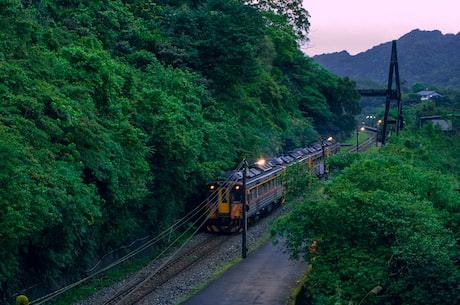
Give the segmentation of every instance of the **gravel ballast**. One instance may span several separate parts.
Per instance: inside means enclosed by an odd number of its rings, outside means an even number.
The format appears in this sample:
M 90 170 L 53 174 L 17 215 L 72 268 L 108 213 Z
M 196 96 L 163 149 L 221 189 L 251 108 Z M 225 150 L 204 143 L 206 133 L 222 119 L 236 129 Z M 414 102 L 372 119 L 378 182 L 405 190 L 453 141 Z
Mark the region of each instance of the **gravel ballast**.
M 197 292 L 198 289 L 203 287 L 233 264 L 235 264 L 241 259 L 242 253 L 242 239 L 241 234 L 236 234 L 220 249 L 215 254 L 184 272 L 171 279 L 153 292 L 139 303 L 141 305 L 175 305 L 184 300 L 189 296 Z M 281 214 L 283 209 L 276 210 L 268 216 L 263 218 L 256 222 L 248 228 L 247 237 L 247 245 L 249 252 L 253 251 L 267 240 L 269 222 Z M 160 262 L 157 264 L 152 264 L 140 271 L 132 275 L 112 286 L 103 289 L 86 299 L 75 303 L 72 305 L 87 305 L 102 304 L 112 296 L 129 281 L 135 280 L 135 277 L 145 273 L 154 272 Z M 206 233 L 201 233 L 192 238 L 188 243 L 199 243 Z

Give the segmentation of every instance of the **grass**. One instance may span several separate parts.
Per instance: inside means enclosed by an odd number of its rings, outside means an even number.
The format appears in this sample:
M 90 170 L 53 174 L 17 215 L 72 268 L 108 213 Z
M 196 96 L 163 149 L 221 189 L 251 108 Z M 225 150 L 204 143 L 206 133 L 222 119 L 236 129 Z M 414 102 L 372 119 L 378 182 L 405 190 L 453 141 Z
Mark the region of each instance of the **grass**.
M 350 137 L 341 141 L 341 144 L 356 146 L 356 133 L 353 133 Z M 359 143 L 361 143 L 369 138 L 369 135 L 365 132 L 359 132 L 358 135 L 358 139 Z

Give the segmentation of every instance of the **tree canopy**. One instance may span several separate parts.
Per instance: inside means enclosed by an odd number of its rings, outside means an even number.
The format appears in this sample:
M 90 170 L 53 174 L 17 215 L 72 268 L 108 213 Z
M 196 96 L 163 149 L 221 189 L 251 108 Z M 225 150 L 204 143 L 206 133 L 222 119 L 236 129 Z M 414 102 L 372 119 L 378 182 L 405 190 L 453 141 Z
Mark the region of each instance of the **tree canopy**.
M 2 301 L 22 289 L 42 282 L 50 290 L 58 280 L 72 280 L 81 274 L 92 260 L 140 234 L 155 234 L 171 224 L 190 207 L 194 206 L 205 182 L 216 174 L 233 167 L 242 156 L 269 154 L 308 144 L 318 139 L 319 133 L 350 132 L 355 127 L 349 118 L 359 111 L 353 83 L 329 73 L 314 63 L 300 51 L 298 43 L 308 29 L 308 15 L 299 1 L 261 1 L 259 6 L 239 1 L 216 0 L 196 1 L 112 1 L 62 0 L 32 1 L 7 0 L 0 2 L 0 156 L 3 161 L 0 167 L 0 242 L 0 297 Z M 347 100 L 342 99 L 342 92 L 347 92 Z
M 441 131 L 427 127 L 414 136 L 391 138 L 392 143 L 376 152 L 340 156 L 330 158 L 329 167 L 341 169 L 331 181 L 325 185 L 322 193 L 296 205 L 288 215 L 280 219 L 272 229 L 272 233 L 280 240 L 284 237 L 292 257 L 301 257 L 312 264 L 304 285 L 306 304 L 450 304 L 459 302 L 459 245 L 460 197 L 456 190 L 458 181 L 454 175 L 455 169 L 442 167 L 445 162 L 456 164 L 459 157 L 450 158 L 451 149 L 443 145 L 458 145 L 459 138 L 442 135 Z

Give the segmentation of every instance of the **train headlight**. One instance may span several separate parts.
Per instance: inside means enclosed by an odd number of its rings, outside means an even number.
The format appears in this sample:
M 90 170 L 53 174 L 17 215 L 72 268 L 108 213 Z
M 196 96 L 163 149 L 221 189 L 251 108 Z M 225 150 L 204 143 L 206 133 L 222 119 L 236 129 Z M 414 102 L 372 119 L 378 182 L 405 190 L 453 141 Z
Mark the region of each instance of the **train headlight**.
M 215 190 L 215 185 L 210 185 L 209 188 L 211 190 Z

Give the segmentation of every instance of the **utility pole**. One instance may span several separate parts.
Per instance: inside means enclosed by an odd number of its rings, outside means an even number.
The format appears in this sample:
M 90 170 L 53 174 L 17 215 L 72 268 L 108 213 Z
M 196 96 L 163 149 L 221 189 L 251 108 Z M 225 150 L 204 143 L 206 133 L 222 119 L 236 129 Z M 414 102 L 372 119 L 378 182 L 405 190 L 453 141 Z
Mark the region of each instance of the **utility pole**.
M 242 238 L 242 257 L 244 260 L 247 256 L 247 187 L 246 183 L 247 177 L 248 164 L 246 159 L 243 159 L 243 198 L 242 215 L 243 219 Z

